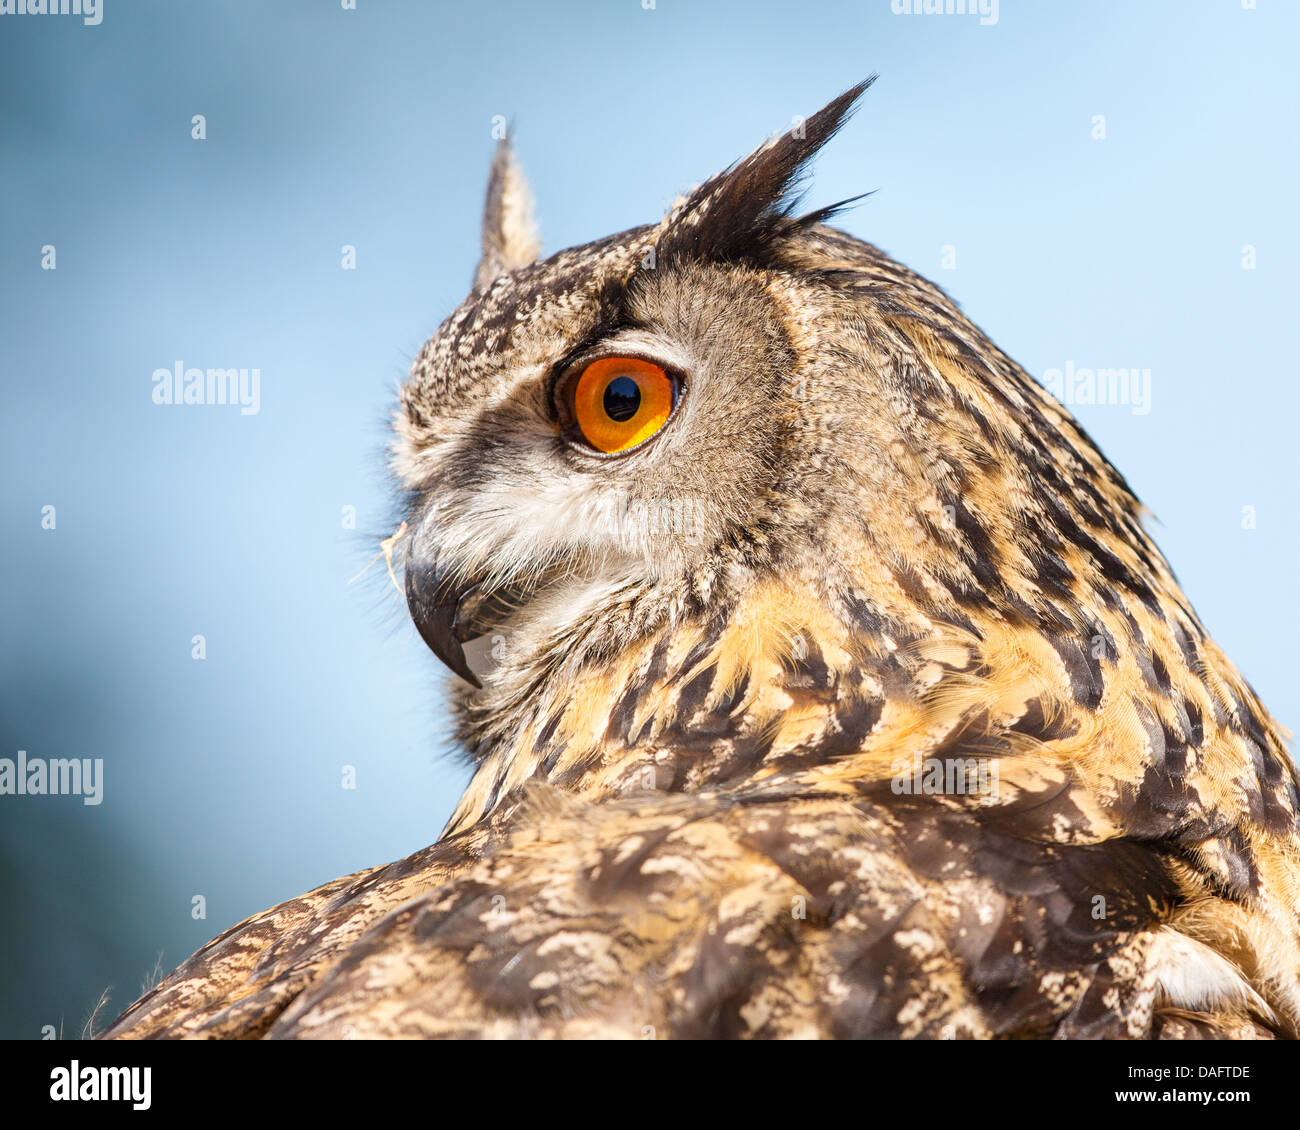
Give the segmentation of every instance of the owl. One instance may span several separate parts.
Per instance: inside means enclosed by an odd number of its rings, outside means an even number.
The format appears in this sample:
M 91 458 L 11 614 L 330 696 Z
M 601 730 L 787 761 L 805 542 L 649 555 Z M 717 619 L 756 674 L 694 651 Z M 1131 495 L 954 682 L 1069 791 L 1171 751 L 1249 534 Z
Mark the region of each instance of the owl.
M 1300 1034 L 1300 785 L 1280 728 L 1204 629 L 1144 526 L 1142 506 L 1072 416 L 924 279 L 828 223 L 837 207 L 800 215 L 795 198 L 810 159 L 845 121 L 870 79 L 679 199 L 661 221 L 539 260 L 528 187 L 508 147 L 494 157 L 473 291 L 423 348 L 399 397 L 391 462 L 407 506 L 397 549 L 413 626 L 450 672 L 457 738 L 475 772 L 439 840 L 406 859 L 345 877 L 244 921 L 204 947 L 112 1024 L 108 1037 L 1089 1038 L 1274 1038 Z

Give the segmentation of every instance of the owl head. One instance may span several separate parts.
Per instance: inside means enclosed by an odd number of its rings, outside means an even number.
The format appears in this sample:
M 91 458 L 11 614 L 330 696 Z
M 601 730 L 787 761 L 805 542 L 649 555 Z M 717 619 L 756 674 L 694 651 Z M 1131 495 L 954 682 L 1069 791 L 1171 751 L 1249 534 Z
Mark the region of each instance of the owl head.
M 631 742 L 665 724 L 712 734 L 757 694 L 763 664 L 843 696 L 848 678 L 863 702 L 969 670 L 997 633 L 1040 632 L 1046 654 L 1066 672 L 1065 696 L 1099 699 L 1104 657 L 1093 645 L 1124 617 L 1169 620 L 1172 633 L 1198 634 L 1158 553 L 1140 528 L 1138 502 L 1067 412 L 976 329 L 941 291 L 871 246 L 825 225 L 838 206 L 798 216 L 795 191 L 811 157 L 843 125 L 870 78 L 683 197 L 661 221 L 538 260 L 529 189 L 504 143 L 493 160 L 474 289 L 419 353 L 397 408 L 393 468 L 409 499 L 405 582 L 409 609 L 426 643 L 455 673 L 463 737 L 480 758 L 524 741 L 534 768 L 576 743 Z M 668 688 L 665 707 L 639 702 L 653 687 Z M 721 662 L 722 637 L 747 658 Z

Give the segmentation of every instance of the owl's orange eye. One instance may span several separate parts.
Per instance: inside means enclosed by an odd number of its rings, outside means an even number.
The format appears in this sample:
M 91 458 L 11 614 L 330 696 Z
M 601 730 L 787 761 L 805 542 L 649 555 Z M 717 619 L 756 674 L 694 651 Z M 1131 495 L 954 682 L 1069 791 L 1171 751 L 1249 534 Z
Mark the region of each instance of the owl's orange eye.
M 662 428 L 673 411 L 677 394 L 677 383 L 661 367 L 643 359 L 628 357 L 605 357 L 592 362 L 582 372 L 573 389 L 571 405 L 574 424 L 588 444 L 603 453 L 610 454 L 627 450 L 647 440 Z

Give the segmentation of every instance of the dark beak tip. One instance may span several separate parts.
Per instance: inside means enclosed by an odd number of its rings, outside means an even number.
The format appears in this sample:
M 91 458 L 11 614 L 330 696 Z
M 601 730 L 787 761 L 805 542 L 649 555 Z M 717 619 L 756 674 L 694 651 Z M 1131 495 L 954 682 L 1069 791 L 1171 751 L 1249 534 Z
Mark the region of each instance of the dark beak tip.
M 482 689 L 482 683 L 468 665 L 461 641 L 456 637 L 455 627 L 460 595 L 438 575 L 435 569 L 413 562 L 407 562 L 405 585 L 408 608 L 421 637 L 433 653 L 455 674 L 477 689 Z
M 482 689 L 482 683 L 469 667 L 467 663 L 463 663 L 458 667 L 452 666 L 453 672 L 466 682 L 476 689 Z

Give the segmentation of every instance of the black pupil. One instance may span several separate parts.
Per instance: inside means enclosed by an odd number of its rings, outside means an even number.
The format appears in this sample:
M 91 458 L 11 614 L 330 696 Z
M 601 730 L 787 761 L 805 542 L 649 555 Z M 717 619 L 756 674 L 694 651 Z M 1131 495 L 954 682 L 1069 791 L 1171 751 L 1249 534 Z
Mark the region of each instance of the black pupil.
M 604 392 L 603 407 L 609 418 L 617 422 L 624 422 L 632 418 L 640 407 L 641 397 L 640 388 L 634 379 L 626 376 L 620 376 L 611 381 Z

